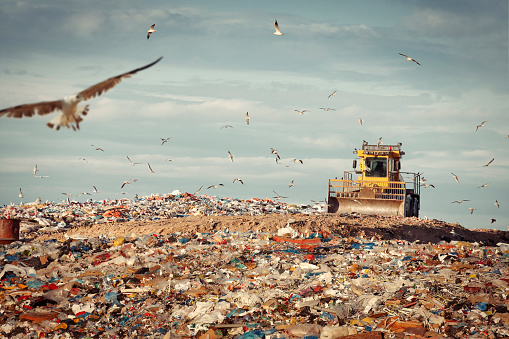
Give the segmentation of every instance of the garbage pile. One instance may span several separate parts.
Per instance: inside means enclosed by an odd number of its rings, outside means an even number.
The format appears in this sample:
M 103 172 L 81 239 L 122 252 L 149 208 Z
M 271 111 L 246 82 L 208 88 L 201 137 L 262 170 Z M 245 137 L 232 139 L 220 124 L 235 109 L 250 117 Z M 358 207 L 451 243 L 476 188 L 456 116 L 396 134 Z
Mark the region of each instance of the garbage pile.
M 0 216 L 7 218 L 12 218 L 33 220 L 44 226 L 61 227 L 101 223 L 131 221 L 154 220 L 179 217 L 203 215 L 261 215 L 277 213 L 302 213 L 311 214 L 322 212 L 324 208 L 324 204 L 300 205 L 290 204 L 276 200 L 254 198 L 245 200 L 232 198 L 223 198 L 205 195 L 196 195 L 175 191 L 171 194 L 159 195 L 129 199 L 94 201 L 90 199 L 85 202 L 78 202 L 70 201 L 66 203 L 44 202 L 38 201 L 30 204 L 10 205 L 0 208 Z
M 22 240 L 0 246 L 0 336 L 12 338 L 229 338 L 248 339 L 267 338 L 497 338 L 509 336 L 509 313 L 507 309 L 509 290 L 509 244 L 501 243 L 491 247 L 464 241 L 441 242 L 436 244 L 393 240 L 381 241 L 357 237 L 347 238 L 324 232 L 300 233 L 289 224 L 275 233 L 253 232 L 230 232 L 227 228 L 216 232 L 128 235 L 122 237 L 73 235 L 62 241 L 26 242 Z M 153 212 L 162 206 L 148 203 L 145 207 Z M 128 217 L 138 217 L 143 211 L 130 211 Z M 203 203 L 196 211 L 208 213 Z M 278 204 L 268 204 L 263 207 L 277 209 Z M 92 212 L 86 212 L 82 218 L 92 218 Z

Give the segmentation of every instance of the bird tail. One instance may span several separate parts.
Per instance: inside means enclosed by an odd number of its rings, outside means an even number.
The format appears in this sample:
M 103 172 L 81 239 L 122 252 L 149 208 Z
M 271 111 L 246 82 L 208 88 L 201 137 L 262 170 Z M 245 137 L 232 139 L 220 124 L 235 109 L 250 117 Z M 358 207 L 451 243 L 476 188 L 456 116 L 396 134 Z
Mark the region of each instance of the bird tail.
M 79 130 L 79 123 L 83 120 L 80 116 L 81 113 L 83 116 L 87 115 L 89 108 L 89 104 L 84 107 L 80 107 L 74 112 L 69 115 L 61 113 L 54 118 L 49 122 L 48 121 L 47 125 L 50 129 L 56 126 L 56 130 L 59 130 L 62 125 L 68 128 L 72 127 L 74 131 Z

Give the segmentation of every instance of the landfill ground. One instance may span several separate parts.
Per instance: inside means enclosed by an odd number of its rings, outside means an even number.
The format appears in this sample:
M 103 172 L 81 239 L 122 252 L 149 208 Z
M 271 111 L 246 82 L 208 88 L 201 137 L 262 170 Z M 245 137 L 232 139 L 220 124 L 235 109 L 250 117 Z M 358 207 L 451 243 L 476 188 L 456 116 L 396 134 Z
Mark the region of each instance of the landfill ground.
M 5 206 L 0 212 L 5 217 L 21 219 L 19 240 L 0 245 L 0 338 L 198 338 L 202 339 L 347 338 L 509 338 L 509 235 L 506 231 L 466 229 L 458 224 L 413 218 L 328 214 L 320 212 L 313 206 L 296 206 L 266 199 L 247 201 L 185 194 L 157 199 L 144 199 L 76 204 L 41 204 L 29 206 Z
M 103 234 L 118 236 L 125 236 L 132 233 L 137 234 L 155 233 L 160 234 L 168 234 L 176 232 L 215 232 L 228 229 L 232 232 L 260 232 L 275 233 L 290 222 L 292 228 L 301 233 L 318 232 L 323 231 L 339 235 L 343 237 L 355 237 L 360 236 L 368 239 L 385 240 L 398 239 L 410 241 L 430 242 L 435 243 L 454 240 L 462 241 L 477 242 L 493 246 L 500 242 L 509 242 L 509 232 L 500 230 L 482 229 L 467 229 L 456 223 L 449 223 L 437 220 L 428 220 L 413 218 L 329 214 L 325 213 L 315 214 L 287 214 L 272 213 L 264 215 L 247 216 L 190 216 L 165 219 L 94 224 L 85 226 L 73 226 L 69 229 L 52 231 L 48 234 L 25 235 L 36 241 L 42 241 L 50 239 L 62 240 L 67 235 L 79 234 L 93 237 Z

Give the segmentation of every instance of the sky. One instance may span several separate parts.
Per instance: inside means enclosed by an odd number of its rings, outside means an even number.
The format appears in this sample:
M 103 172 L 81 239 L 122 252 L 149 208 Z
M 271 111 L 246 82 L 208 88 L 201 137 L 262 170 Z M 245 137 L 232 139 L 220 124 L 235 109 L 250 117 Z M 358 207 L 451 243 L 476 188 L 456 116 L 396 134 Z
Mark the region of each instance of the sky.
M 0 9 L 0 109 L 35 102 L 60 99 L 116 75 L 138 68 L 163 57 L 159 63 L 126 79 L 105 94 L 84 102 L 91 109 L 76 131 L 65 128 L 56 131 L 45 126 L 57 113 L 20 119 L 0 117 L 0 205 L 28 203 L 38 199 L 60 202 L 68 192 L 75 201 L 117 199 L 171 193 L 175 190 L 192 193 L 204 186 L 200 194 L 241 199 L 284 197 L 283 203 L 312 204 L 327 197 L 328 181 L 352 169 L 353 152 L 365 140 L 373 145 L 381 136 L 384 144 L 403 143 L 402 171 L 419 172 L 433 187 L 422 187 L 420 216 L 459 224 L 468 228 L 508 229 L 509 221 L 509 137 L 508 2 L 467 0 L 253 1 L 125 1 L 121 2 L 58 0 L 50 1 L 2 1 Z M 275 18 L 283 35 L 273 35 Z M 270 148 L 276 149 L 282 160 L 277 164 Z M 153 23 L 157 32 L 146 38 L 147 31 Z M 408 61 L 398 53 L 406 54 L 421 64 Z M 40 178 L 32 175 L 35 163 L 39 171 Z M 245 120 L 246 111 L 251 118 L 248 126 Z M 458 174 L 458 184 L 450 173 Z M 494 157 L 492 166 L 483 167 Z M 24 198 L 17 197 L 22 187 Z M 461 205 L 451 202 L 466 199 Z M 139 164 L 132 166 L 127 157 Z M 245 184 L 232 181 L 239 177 Z M 206 187 L 221 184 L 217 189 Z

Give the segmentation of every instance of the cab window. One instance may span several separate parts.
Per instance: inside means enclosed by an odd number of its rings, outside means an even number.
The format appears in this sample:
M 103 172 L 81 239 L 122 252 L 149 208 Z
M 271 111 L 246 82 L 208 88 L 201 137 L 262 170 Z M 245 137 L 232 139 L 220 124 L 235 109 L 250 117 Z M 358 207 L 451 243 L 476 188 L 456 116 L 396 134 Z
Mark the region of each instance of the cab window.
M 387 160 L 386 158 L 382 158 L 368 157 L 365 161 L 366 168 L 365 175 L 367 177 L 387 177 Z

